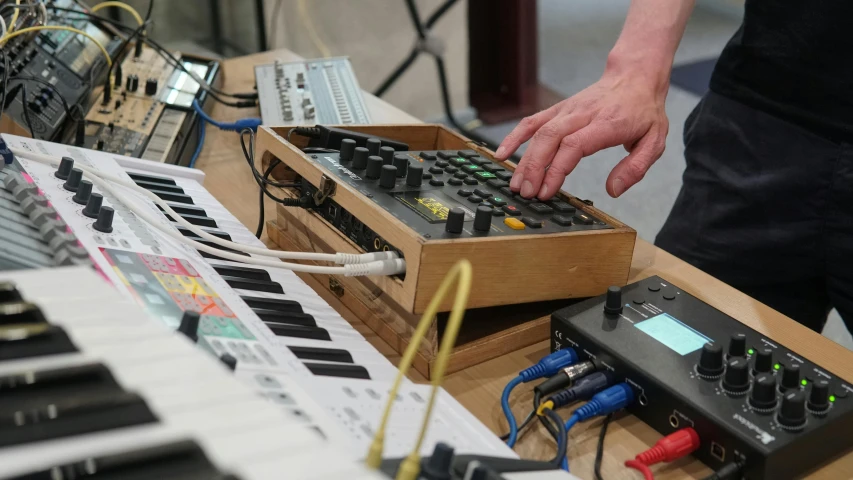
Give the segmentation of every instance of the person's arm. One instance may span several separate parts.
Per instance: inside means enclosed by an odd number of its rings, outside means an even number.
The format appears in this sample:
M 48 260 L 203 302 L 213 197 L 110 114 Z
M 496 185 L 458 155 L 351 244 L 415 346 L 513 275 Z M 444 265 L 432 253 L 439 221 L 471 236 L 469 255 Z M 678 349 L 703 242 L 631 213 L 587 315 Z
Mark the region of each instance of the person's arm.
M 586 89 L 548 109 L 526 118 L 506 137 L 496 152 L 496 158 L 503 160 L 513 154 L 520 145 L 533 137 L 511 181 L 510 188 L 528 198 L 536 196 L 543 200 L 552 197 L 582 158 L 609 147 L 624 145 L 629 154 L 613 168 L 606 182 L 606 191 L 616 198 L 640 180 L 663 152 L 669 124 L 664 109 L 674 55 L 696 0 L 633 0 L 618 41 L 608 56 L 606 68 L 600 80 Z

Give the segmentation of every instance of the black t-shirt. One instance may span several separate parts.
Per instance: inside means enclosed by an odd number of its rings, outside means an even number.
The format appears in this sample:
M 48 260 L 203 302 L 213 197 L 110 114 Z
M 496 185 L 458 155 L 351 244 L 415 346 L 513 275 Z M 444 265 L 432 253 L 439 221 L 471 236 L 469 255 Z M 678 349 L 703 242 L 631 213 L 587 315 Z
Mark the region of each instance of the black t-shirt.
M 714 91 L 802 126 L 835 141 L 853 142 L 853 0 L 746 0 L 744 22 L 725 48 L 715 68 L 710 87 Z

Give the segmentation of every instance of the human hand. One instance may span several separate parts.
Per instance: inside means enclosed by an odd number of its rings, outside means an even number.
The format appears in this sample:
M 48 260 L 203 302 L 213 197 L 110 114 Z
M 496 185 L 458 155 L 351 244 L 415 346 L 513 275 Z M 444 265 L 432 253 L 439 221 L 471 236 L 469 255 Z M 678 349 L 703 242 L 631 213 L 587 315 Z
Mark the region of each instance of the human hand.
M 663 154 L 668 127 L 668 120 L 665 113 L 666 88 L 658 88 L 640 79 L 605 74 L 599 81 L 582 91 L 548 109 L 523 119 L 501 144 L 496 153 L 496 159 L 505 160 L 522 144 L 533 137 L 531 142 L 521 159 L 510 183 L 510 189 L 526 198 L 537 197 L 544 201 L 559 191 L 567 175 L 571 173 L 582 158 L 609 147 L 623 145 L 629 154 L 613 168 L 606 182 L 606 191 L 613 197 L 618 197 L 629 188 L 641 180 L 650 167 Z

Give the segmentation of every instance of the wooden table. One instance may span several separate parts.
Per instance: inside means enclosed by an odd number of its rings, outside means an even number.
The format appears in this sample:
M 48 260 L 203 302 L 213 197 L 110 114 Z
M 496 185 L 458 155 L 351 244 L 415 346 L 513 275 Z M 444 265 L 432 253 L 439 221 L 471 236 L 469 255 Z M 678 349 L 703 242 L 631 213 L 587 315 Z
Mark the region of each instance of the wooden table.
M 853 382 L 853 353 L 646 242 L 637 239 L 629 282 L 655 275 L 659 275 L 765 335 L 789 346 L 847 380 Z M 450 375 L 444 382 L 444 387 L 493 431 L 503 433 L 507 428 L 499 404 L 501 392 L 510 379 L 548 353 L 547 341 L 537 344 Z M 204 185 L 216 198 L 250 229 L 254 230 L 258 220 L 258 189 L 240 150 L 237 134 L 209 129 L 203 152 L 196 166 L 208 173 Z M 631 415 L 613 421 L 608 431 L 602 473 L 608 479 L 637 479 L 639 475 L 624 468 L 622 462 L 654 444 L 660 435 Z M 279 60 L 286 61 L 300 59 L 297 55 L 284 49 L 224 61 L 222 73 L 224 77 L 223 90 L 231 92 L 251 91 L 254 84 L 253 65 Z M 582 478 L 592 478 L 592 466 L 601 419 L 579 425 L 572 430 L 568 452 L 573 473 Z M 524 458 L 543 459 L 553 456 L 554 441 L 537 425 L 521 437 L 515 450 Z M 308 277 L 303 277 L 362 334 L 393 361 L 398 358 L 395 352 L 333 297 Z M 653 468 L 657 479 L 703 478 L 712 472 L 697 460 L 687 459 Z M 419 120 L 370 95 L 364 95 L 374 121 L 384 123 L 415 123 Z M 815 471 L 809 478 L 838 480 L 853 478 L 853 452 Z M 235 109 L 217 104 L 212 111 L 212 118 L 224 121 L 259 115 L 257 109 Z M 512 403 L 517 418 L 526 415 L 532 400 L 532 392 L 518 388 Z M 269 220 L 275 217 L 274 204 L 267 199 L 266 213 Z M 413 375 L 413 380 L 424 380 Z

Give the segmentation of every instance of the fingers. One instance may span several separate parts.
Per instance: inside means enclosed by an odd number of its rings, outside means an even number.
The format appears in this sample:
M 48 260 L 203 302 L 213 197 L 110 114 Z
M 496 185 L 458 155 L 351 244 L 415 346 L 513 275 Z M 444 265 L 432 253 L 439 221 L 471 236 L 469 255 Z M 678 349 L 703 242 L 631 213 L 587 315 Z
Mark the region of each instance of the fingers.
M 626 135 L 631 134 L 612 122 L 597 121 L 578 131 L 563 138 L 541 185 L 538 189 L 537 199 L 545 200 L 551 198 L 561 187 L 567 175 L 571 173 L 583 157 L 587 156 L 604 149 L 626 143 Z
M 621 196 L 624 192 L 642 179 L 654 162 L 658 160 L 664 151 L 666 134 L 661 132 L 657 129 L 653 128 L 633 146 L 631 153 L 618 163 L 611 172 L 606 182 L 606 191 L 614 198 Z
M 505 138 L 495 153 L 495 158 L 502 160 L 509 158 L 520 146 L 532 137 L 539 128 L 556 116 L 557 110 L 553 107 L 531 116 L 524 118 Z
M 535 196 L 540 189 L 545 172 L 545 168 L 551 163 L 563 139 L 587 125 L 589 121 L 588 117 L 573 115 L 560 115 L 548 122 L 537 131 L 521 160 L 511 181 L 510 188 L 514 191 L 518 191 L 523 197 L 528 198 Z

